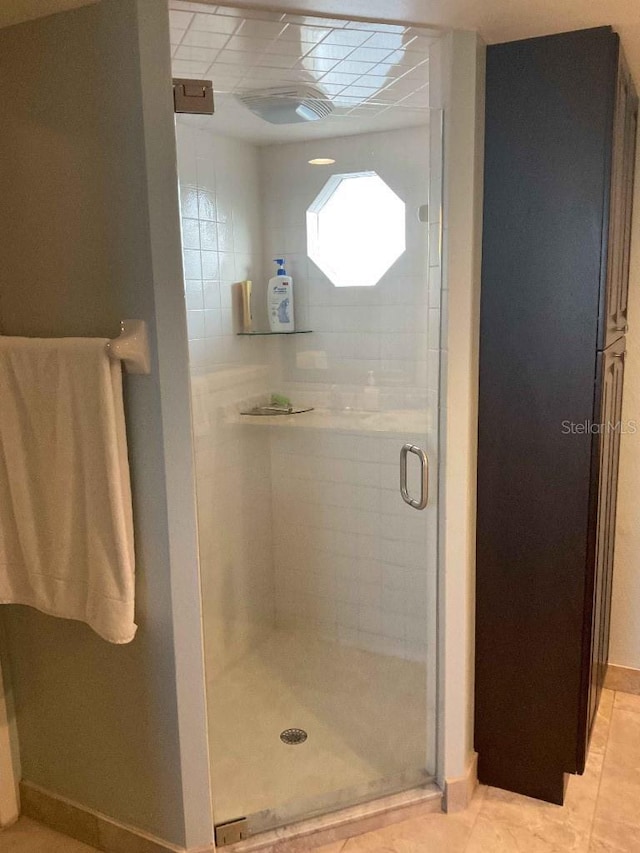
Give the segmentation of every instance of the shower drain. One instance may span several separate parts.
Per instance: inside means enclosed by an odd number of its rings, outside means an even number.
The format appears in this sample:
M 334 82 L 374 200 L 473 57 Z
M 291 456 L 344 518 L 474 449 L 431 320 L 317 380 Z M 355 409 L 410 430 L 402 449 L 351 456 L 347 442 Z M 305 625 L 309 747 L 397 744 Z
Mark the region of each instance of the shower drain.
M 288 745 L 297 745 L 305 742 L 308 736 L 306 731 L 299 728 L 287 728 L 279 735 L 282 742 Z

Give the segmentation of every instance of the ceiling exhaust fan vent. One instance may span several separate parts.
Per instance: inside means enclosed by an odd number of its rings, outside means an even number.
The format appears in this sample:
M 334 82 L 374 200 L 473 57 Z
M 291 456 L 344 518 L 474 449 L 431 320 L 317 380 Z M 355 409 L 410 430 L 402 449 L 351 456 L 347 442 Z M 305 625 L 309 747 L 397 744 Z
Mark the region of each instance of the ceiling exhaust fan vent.
M 304 86 L 275 87 L 248 91 L 235 96 L 252 112 L 267 122 L 274 124 L 289 124 L 320 120 L 330 115 L 333 110 L 333 105 L 325 93 L 314 87 Z

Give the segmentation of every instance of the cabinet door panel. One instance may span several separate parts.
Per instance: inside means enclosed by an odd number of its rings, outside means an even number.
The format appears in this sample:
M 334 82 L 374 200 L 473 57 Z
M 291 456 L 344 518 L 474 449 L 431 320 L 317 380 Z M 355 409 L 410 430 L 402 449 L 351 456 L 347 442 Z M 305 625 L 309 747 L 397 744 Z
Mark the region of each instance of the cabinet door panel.
M 623 64 L 621 72 L 626 88 L 626 100 L 625 129 L 622 185 L 623 183 L 623 203 L 624 207 L 623 222 L 621 274 L 616 322 L 617 329 L 626 331 L 629 282 L 629 270 L 634 182 L 634 169 L 635 161 L 638 115 L 638 100 L 628 71 Z
M 598 505 L 597 512 L 595 574 L 593 588 L 590 649 L 584 650 L 590 657 L 588 694 L 587 741 L 596 715 L 608 660 L 609 634 L 617 493 L 620 438 L 623 427 L 621 419 L 625 340 L 622 338 L 600 355 L 600 404 L 597 425 L 598 432 L 594 439 L 599 445 L 599 458 L 597 474 Z
M 627 310 L 630 242 L 637 118 L 637 98 L 630 75 L 622 55 L 619 64 L 613 130 L 611 173 L 605 302 L 601 343 L 604 349 L 627 330 Z

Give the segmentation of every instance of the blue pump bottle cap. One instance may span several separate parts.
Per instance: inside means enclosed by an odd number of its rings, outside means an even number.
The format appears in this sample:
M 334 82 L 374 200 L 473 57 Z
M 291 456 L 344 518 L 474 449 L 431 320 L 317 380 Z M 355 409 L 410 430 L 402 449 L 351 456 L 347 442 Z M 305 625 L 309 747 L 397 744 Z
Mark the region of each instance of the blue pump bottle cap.
M 278 265 L 278 267 L 276 275 L 280 276 L 284 276 L 287 274 L 285 269 L 284 266 L 284 259 L 282 258 L 274 259 L 274 260 Z

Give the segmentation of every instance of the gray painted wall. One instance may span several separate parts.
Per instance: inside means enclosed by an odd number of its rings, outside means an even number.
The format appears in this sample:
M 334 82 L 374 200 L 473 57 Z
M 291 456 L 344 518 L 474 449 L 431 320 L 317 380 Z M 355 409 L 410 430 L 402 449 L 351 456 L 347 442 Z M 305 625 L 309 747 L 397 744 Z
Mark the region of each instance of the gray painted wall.
M 126 401 L 137 542 L 137 637 L 130 645 L 110 646 L 81 624 L 48 617 L 25 607 L 1 607 L 7 641 L 21 749 L 23 779 L 178 844 L 204 844 L 210 837 L 202 670 L 185 323 L 180 254 L 165 4 L 152 0 L 105 0 L 95 5 L 0 31 L 0 252 L 0 332 L 9 335 L 54 336 L 115 336 L 123 316 L 148 320 L 153 338 L 153 376 L 126 379 Z M 201 813 L 185 820 L 185 792 L 190 784 Z M 179 603 L 184 620 L 174 633 L 173 611 Z

